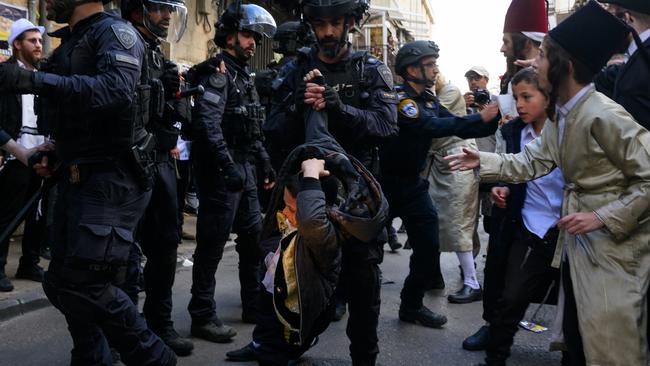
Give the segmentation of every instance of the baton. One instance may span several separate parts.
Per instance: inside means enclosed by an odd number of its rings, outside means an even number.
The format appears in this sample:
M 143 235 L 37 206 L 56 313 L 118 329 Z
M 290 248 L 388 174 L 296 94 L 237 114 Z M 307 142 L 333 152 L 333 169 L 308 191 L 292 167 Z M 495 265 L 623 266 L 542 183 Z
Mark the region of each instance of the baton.
M 175 99 L 180 99 L 196 95 L 203 95 L 205 90 L 203 86 L 199 84 L 199 86 L 192 88 L 187 89 L 183 91 L 177 91 L 174 96 Z

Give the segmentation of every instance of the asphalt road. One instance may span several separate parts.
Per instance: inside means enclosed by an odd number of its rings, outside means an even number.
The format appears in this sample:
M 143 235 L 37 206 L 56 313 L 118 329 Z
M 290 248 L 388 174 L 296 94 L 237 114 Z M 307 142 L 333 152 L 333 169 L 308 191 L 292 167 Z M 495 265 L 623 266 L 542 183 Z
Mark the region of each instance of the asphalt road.
M 382 289 L 382 306 L 379 326 L 380 344 L 379 364 L 387 365 L 473 365 L 482 361 L 484 353 L 464 351 L 461 347 L 462 340 L 477 329 L 482 323 L 480 302 L 462 305 L 448 304 L 446 294 L 453 292 L 461 285 L 457 259 L 454 253 L 443 253 L 442 264 L 447 286 L 446 290 L 427 293 L 425 302 L 432 310 L 444 313 L 450 320 L 443 329 L 432 329 L 401 322 L 397 319 L 400 289 L 407 270 L 410 251 L 401 250 L 396 254 L 386 253 L 382 267 L 384 282 Z M 47 307 L 0 323 L 0 365 L 43 365 L 58 366 L 68 365 L 71 342 L 63 316 L 54 307 Z M 216 299 L 220 318 L 237 329 L 238 335 L 231 344 L 215 344 L 196 339 L 193 355 L 179 359 L 179 365 L 237 365 L 225 361 L 225 352 L 244 346 L 250 341 L 253 326 L 242 323 L 240 319 L 239 288 L 237 273 L 237 253 L 233 250 L 226 252 L 217 274 Z M 348 354 L 348 340 L 345 334 L 346 317 L 342 321 L 332 324 L 320 338 L 320 343 L 306 354 L 306 364 L 323 365 L 351 365 Z M 517 335 L 509 365 L 541 366 L 559 365 L 559 354 L 546 352 L 550 332 L 536 334 L 522 330 Z M 190 295 L 191 271 L 189 267 L 179 268 L 174 289 L 174 318 L 177 330 L 183 335 L 189 335 L 190 317 L 186 310 Z M 549 325 L 555 308 L 544 307 L 540 313 L 543 324 Z M 479 276 L 481 280 L 484 259 L 481 254 L 478 259 Z M 243 366 L 254 365 L 253 363 L 239 363 Z

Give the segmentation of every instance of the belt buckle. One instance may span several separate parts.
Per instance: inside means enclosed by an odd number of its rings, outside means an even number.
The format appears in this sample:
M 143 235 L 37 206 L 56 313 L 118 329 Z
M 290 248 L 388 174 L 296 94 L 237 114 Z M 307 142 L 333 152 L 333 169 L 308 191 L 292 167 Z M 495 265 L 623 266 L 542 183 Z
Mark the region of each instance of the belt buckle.
M 76 184 L 80 182 L 80 173 L 79 168 L 77 164 L 71 164 L 69 167 L 69 174 L 70 172 L 69 181 L 71 183 Z

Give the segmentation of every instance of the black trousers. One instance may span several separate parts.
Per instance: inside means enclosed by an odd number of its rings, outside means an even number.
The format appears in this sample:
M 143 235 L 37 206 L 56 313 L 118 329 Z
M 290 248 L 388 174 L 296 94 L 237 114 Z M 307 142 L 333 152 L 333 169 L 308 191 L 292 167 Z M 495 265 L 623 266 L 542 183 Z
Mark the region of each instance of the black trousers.
M 507 265 L 509 254 L 511 244 L 513 240 L 511 226 L 519 226 L 522 224 L 504 218 L 504 210 L 497 208 L 493 206 L 492 216 L 490 221 L 492 226 L 487 249 L 486 263 L 484 269 L 483 298 L 483 319 L 490 324 L 496 316 L 497 311 L 499 308 L 499 301 L 502 296 L 508 266 Z
M 197 244 L 194 256 L 192 294 L 188 309 L 194 321 L 204 322 L 212 320 L 216 317 L 216 304 L 214 298 L 215 284 L 215 274 L 231 230 L 237 234 L 236 249 L 239 255 L 239 276 L 241 288 L 242 311 L 254 313 L 256 300 L 259 291 L 261 255 L 258 244 L 261 231 L 261 214 L 257 192 L 255 167 L 248 162 L 236 163 L 236 167 L 245 179 L 243 192 L 232 192 L 227 189 L 217 166 L 213 159 L 196 156 L 194 160 L 200 207 L 197 219 Z
M 569 263 L 565 259 L 561 266 L 561 273 L 565 302 L 563 318 L 563 328 L 564 341 L 568 351 L 564 353 L 565 359 L 564 365 L 577 366 L 582 366 L 586 365 L 586 361 L 579 328 L 576 302 L 570 276 Z
M 272 295 L 265 288 L 261 287 L 258 299 L 257 324 L 254 329 L 253 334 L 253 340 L 257 345 L 256 352 L 260 366 L 284 366 L 288 365 L 290 361 L 299 359 L 309 348 L 315 338 L 327 329 L 331 321 L 334 310 L 333 302 L 316 320 L 313 326 L 311 334 L 307 335 L 303 346 L 296 346 L 287 344 L 284 339 L 284 327 L 277 317 L 272 300 Z
M 511 228 L 515 233 L 515 239 L 510 247 L 506 268 L 505 285 L 494 316 L 491 321 L 489 331 L 490 336 L 486 352 L 486 363 L 491 364 L 505 364 L 505 360 L 509 357 L 515 334 L 518 329 L 518 323 L 522 320 L 529 305 L 534 302 L 541 302 L 549 291 L 555 291 L 553 298 L 556 298 L 560 277 L 558 269 L 551 267 L 558 235 L 557 229 L 553 228 L 541 239 L 527 230 L 523 223 Z
M 190 160 L 175 160 L 176 167 L 178 175 L 177 178 L 177 192 L 178 214 L 178 218 L 179 232 L 182 236 L 182 229 L 184 221 L 183 211 L 185 204 L 185 197 L 187 192 L 190 185 L 191 165 Z
M 181 239 L 177 228 L 178 212 L 176 170 L 172 159 L 156 163 L 156 169 L 151 197 L 140 226 L 138 236 L 143 252 L 147 259 L 143 272 L 145 296 L 143 311 L 149 327 L 155 331 L 160 331 L 167 327 L 172 327 L 173 323 L 171 319 L 172 303 L 172 289 L 175 277 L 178 244 Z
M 428 192 L 428 182 L 420 177 L 406 178 L 387 178 L 382 179 L 382 186 L 389 203 L 391 217 L 401 217 L 405 226 L 413 252 L 410 258 L 409 273 L 406 278 L 401 294 L 402 306 L 412 309 L 419 309 L 423 304 L 424 294 L 431 281 L 440 272 L 439 253 L 438 218 L 437 212 Z
M 9 160 L 0 174 L 0 212 L 0 233 L 4 232 L 11 222 L 41 185 L 43 181 L 34 171 L 17 160 Z M 40 260 L 39 255 L 40 248 L 46 241 L 46 216 L 47 209 L 44 205 L 41 211 L 43 215 L 37 219 L 37 213 L 38 203 L 36 203 L 27 214 L 25 221 L 24 233 L 22 241 L 22 256 L 19 263 L 19 267 L 27 267 L 38 264 Z M 0 276 L 4 275 L 4 268 L 6 264 L 9 247 L 9 237 L 0 244 Z M 42 203 L 46 203 L 48 199 L 43 199 Z
M 173 352 L 151 331 L 133 303 L 118 286 L 123 280 L 121 274 L 131 249 L 138 220 L 143 214 L 150 196 L 150 192 L 144 192 L 136 182 L 127 162 L 79 167 L 81 182 L 71 184 L 69 175 L 63 175 L 58 184 L 59 189 L 55 212 L 55 238 L 52 249 L 52 259 L 43 286 L 49 300 L 65 317 L 73 340 L 72 365 L 111 365 L 111 357 L 108 342 L 119 351 L 122 359 L 127 365 L 172 365 L 176 362 Z

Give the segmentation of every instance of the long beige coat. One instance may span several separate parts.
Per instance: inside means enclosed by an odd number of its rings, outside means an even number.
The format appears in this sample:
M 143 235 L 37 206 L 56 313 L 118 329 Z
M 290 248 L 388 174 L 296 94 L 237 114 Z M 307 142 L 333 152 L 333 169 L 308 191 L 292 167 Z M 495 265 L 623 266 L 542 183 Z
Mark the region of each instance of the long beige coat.
M 429 193 L 438 211 L 440 252 L 461 251 L 473 251 L 473 240 L 478 212 L 478 178 L 470 171 L 449 171 L 444 156 L 461 152 L 463 147 L 478 149 L 474 139 L 463 139 L 453 136 L 442 138 L 433 138 L 425 170 L 422 175 L 429 181 Z M 461 116 L 466 115 L 465 102 L 458 88 L 450 84 L 446 84 L 438 93 L 439 102 L 452 113 Z
M 480 177 L 486 181 L 525 182 L 547 174 L 557 165 L 561 170 L 566 182 L 562 212 L 562 216 L 578 212 L 595 212 L 606 226 L 590 233 L 574 236 L 562 230 L 556 249 L 554 265 L 558 267 L 564 252 L 568 261 L 577 305 L 579 325 L 588 365 L 647 365 L 648 351 L 646 336 L 647 313 L 646 298 L 650 273 L 650 156 L 650 133 L 635 122 L 623 108 L 605 96 L 592 90 L 582 97 L 566 117 L 566 123 L 561 146 L 558 137 L 558 123 L 546 123 L 541 136 L 528 144 L 522 152 L 516 155 L 481 153 Z

